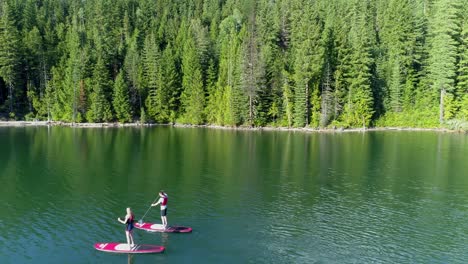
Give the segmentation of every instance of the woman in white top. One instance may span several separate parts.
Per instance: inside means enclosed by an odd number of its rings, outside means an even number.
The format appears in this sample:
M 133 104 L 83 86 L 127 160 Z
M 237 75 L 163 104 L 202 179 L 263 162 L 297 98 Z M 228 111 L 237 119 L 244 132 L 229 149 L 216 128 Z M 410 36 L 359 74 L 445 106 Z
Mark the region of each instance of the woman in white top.
M 153 206 L 157 206 L 159 203 L 160 205 L 161 213 L 161 217 L 162 223 L 165 229 L 167 226 L 167 209 L 168 195 L 163 191 L 162 191 L 160 192 L 159 193 L 160 199 L 155 203 L 150 205 Z

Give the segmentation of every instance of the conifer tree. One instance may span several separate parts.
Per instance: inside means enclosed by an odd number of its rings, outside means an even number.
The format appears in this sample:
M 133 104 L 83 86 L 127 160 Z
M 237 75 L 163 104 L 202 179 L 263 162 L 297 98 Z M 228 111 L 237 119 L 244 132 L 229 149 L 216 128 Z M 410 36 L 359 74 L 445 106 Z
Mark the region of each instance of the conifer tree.
M 196 124 L 202 124 L 204 121 L 204 112 L 205 96 L 203 86 L 202 72 L 199 55 L 194 41 L 193 36 L 189 36 L 184 47 L 184 53 L 182 59 L 182 75 L 183 73 L 182 85 L 183 89 L 181 97 L 181 103 L 183 108 L 181 121 L 185 123 Z
M 247 29 L 242 47 L 241 76 L 241 82 L 242 88 L 247 97 L 247 104 L 248 112 L 246 113 L 247 121 L 250 126 L 253 126 L 258 114 L 258 105 L 261 99 L 263 99 L 262 103 L 266 101 L 266 94 L 259 99 L 259 91 L 265 92 L 265 81 L 264 74 L 265 76 L 264 64 L 257 37 L 258 33 L 255 15 L 255 3 L 251 2 L 249 10 L 250 14 L 246 25 Z M 263 111 L 267 114 L 268 107 L 264 107 Z
M 349 87 L 347 93 L 347 101 L 344 109 L 343 118 L 346 125 L 351 127 L 360 126 L 365 127 L 369 125 L 373 112 L 373 100 L 371 86 L 371 65 L 373 61 L 371 54 L 371 47 L 373 40 L 370 34 L 367 7 L 366 3 L 359 1 L 354 1 L 353 5 L 351 30 L 349 36 L 349 40 L 351 47 L 349 71 L 346 76 Z
M 218 117 L 218 123 L 222 125 L 238 125 L 242 123 L 242 110 L 241 105 L 245 105 L 246 101 L 245 96 L 240 86 L 240 63 L 239 63 L 242 38 L 243 31 L 242 30 L 242 16 L 238 9 L 234 9 L 231 15 L 227 17 L 221 22 L 219 38 L 220 51 L 217 95 L 215 96 L 218 100 L 219 107 L 216 107 L 220 112 L 215 115 Z
M 468 120 L 468 3 L 465 1 L 461 14 L 461 31 L 460 38 L 461 42 L 458 51 L 459 56 L 458 71 L 456 90 L 456 94 L 459 106 L 459 111 L 457 117 L 461 119 Z
M 141 63 L 141 57 L 138 49 L 138 45 L 139 31 L 135 30 L 132 35 L 132 38 L 128 39 L 126 55 L 124 61 L 124 71 L 127 75 L 127 79 L 129 82 L 129 98 L 133 113 L 138 113 L 143 106 L 142 92 L 143 86 L 144 67 L 141 65 L 146 63 Z
M 112 0 L 103 0 L 99 1 L 93 1 L 92 15 L 90 17 L 92 20 L 91 27 L 92 25 L 92 37 L 98 56 L 101 56 L 104 61 L 109 64 L 114 71 L 117 66 L 118 51 L 120 39 L 120 35 L 117 29 L 118 27 L 113 25 L 120 25 L 121 18 L 115 13 L 117 6 Z
M 379 68 L 377 74 L 382 86 L 386 86 L 381 88 L 384 94 L 379 94 L 376 100 L 384 102 L 385 111 L 396 114 L 413 109 L 414 105 L 414 93 L 418 77 L 416 73 L 421 62 L 421 54 L 422 50 L 420 46 L 423 41 L 421 33 L 425 22 L 421 20 L 420 12 L 416 12 L 420 3 L 413 1 L 404 0 L 400 1 L 394 0 L 389 1 L 377 1 L 377 9 L 378 15 L 377 26 L 380 30 L 377 33 L 380 40 L 380 55 L 376 59 Z
M 31 115 L 34 110 L 33 107 L 33 101 L 36 101 L 36 106 L 41 107 L 38 105 L 39 101 L 38 96 L 39 88 L 37 84 L 40 77 L 40 66 L 39 55 L 42 51 L 42 40 L 39 31 L 37 27 L 33 26 L 33 28 L 29 31 L 24 34 L 23 42 L 25 46 L 24 55 L 25 64 L 24 70 L 26 77 L 26 86 L 28 102 L 28 111 Z
M 178 75 L 176 67 L 176 60 L 172 44 L 168 44 L 162 54 L 161 63 L 162 79 L 160 95 L 161 107 L 161 119 L 165 122 L 169 121 L 174 123 L 176 118 L 179 103 L 180 91 L 180 83 L 178 79 Z
M 19 55 L 18 52 L 19 38 L 17 28 L 15 27 L 14 20 L 8 1 L 4 1 L 1 7 L 0 14 L 0 63 L 0 76 L 6 84 L 8 91 L 8 112 L 13 115 L 17 92 L 15 86 L 17 80 L 18 74 Z
M 292 78 L 288 72 L 284 70 L 283 73 L 283 85 L 282 89 L 283 95 L 283 100 L 282 104 L 284 108 L 284 121 L 287 125 L 287 127 L 291 127 L 293 125 L 294 101 L 294 97 L 293 90 L 291 86 Z
M 277 57 L 279 61 L 278 66 L 278 81 L 280 88 L 279 94 L 281 97 L 277 103 L 280 107 L 280 124 L 289 127 L 293 125 L 294 100 L 292 68 L 291 53 L 291 23 L 290 18 L 291 8 L 290 4 L 284 1 L 279 1 L 275 7 L 278 18 L 278 34 L 275 39 L 278 47 L 278 52 L 282 55 Z
M 161 123 L 174 122 L 205 123 L 234 126 L 245 125 L 263 126 L 267 125 L 324 127 L 331 126 L 359 127 L 373 125 L 417 126 L 432 127 L 454 119 L 466 120 L 468 115 L 467 0 L 374 0 L 370 1 L 348 0 L 259 0 L 255 1 L 237 0 L 170 1 L 138 0 L 66 1 L 4 0 L 0 4 L 0 118 L 34 118 L 76 122 L 90 121 L 98 122 L 112 120 L 113 108 L 118 119 L 126 122 L 135 115 L 138 119 Z M 128 104 L 116 103 L 128 95 Z M 128 88 L 123 90 L 122 79 Z
M 434 98 L 438 98 L 439 104 L 439 122 L 443 123 L 445 119 L 446 98 L 450 98 L 454 91 L 456 72 L 456 60 L 458 44 L 456 36 L 459 31 L 459 27 L 457 23 L 457 17 L 458 13 L 457 4 L 458 1 L 446 0 L 435 0 L 432 6 L 431 14 L 429 18 L 429 45 L 428 72 L 428 76 L 432 90 L 432 94 Z
M 334 86 L 333 73 L 336 67 L 336 53 L 334 43 L 334 37 L 333 28 L 330 22 L 327 20 L 324 31 L 322 32 L 322 36 L 321 38 L 324 45 L 324 62 L 322 68 L 321 85 L 320 83 L 321 96 L 320 109 L 319 126 L 323 127 L 327 126 L 329 122 L 333 116 L 333 92 Z
M 156 42 L 155 35 L 152 33 L 146 37 L 144 45 L 144 51 L 145 83 L 147 87 L 148 95 L 145 103 L 148 111 L 147 112 L 148 116 L 152 118 L 153 120 L 158 121 L 158 116 L 160 109 L 160 105 L 161 103 L 158 99 L 158 95 L 162 81 L 162 74 L 160 64 L 160 56 L 158 47 Z
M 331 110 L 333 119 L 330 123 L 334 126 L 338 125 L 342 126 L 344 108 L 347 101 L 347 91 L 349 87 L 349 83 L 347 82 L 351 64 L 350 56 L 351 54 L 351 47 L 348 35 L 351 29 L 350 27 L 351 23 L 349 22 L 350 16 L 351 4 L 348 2 L 341 2 L 337 1 L 332 3 L 331 7 L 326 9 L 335 11 L 329 14 L 330 18 L 333 23 L 332 30 L 328 29 L 330 26 L 330 21 L 326 21 L 323 37 L 328 40 L 324 42 L 331 46 L 326 47 L 324 60 L 325 66 L 322 76 L 325 74 L 325 81 L 322 85 L 328 82 L 327 79 L 332 79 L 332 85 L 333 87 L 331 103 Z M 327 77 L 329 70 L 334 69 L 330 77 Z M 325 93 L 322 100 L 327 100 L 328 95 Z M 322 108 L 323 111 L 328 110 Z
M 81 121 L 81 117 L 77 115 L 78 87 L 81 74 L 80 69 L 80 35 L 78 25 L 77 17 L 74 16 L 69 26 L 69 30 L 65 37 L 66 52 L 62 56 L 60 63 L 53 72 L 53 79 L 52 81 L 55 95 L 55 99 L 53 102 L 53 119 L 70 122 L 77 122 Z
M 281 17 L 288 15 L 279 13 L 284 11 L 280 11 L 280 2 L 274 3 L 267 0 L 257 1 L 256 20 L 258 39 L 263 76 L 260 81 L 257 111 L 258 115 L 256 124 L 262 126 L 272 123 L 276 123 L 281 119 L 284 114 L 284 110 L 282 106 L 282 89 L 284 78 L 282 73 L 285 66 L 285 61 L 281 43 L 278 37 L 281 33 Z
M 310 99 L 312 92 L 312 88 L 319 79 L 321 64 L 323 57 L 323 47 L 320 42 L 321 33 L 322 27 L 320 23 L 317 11 L 313 5 L 309 5 L 300 0 L 293 1 L 294 7 L 292 14 L 292 25 L 294 29 L 292 32 L 292 43 L 294 51 L 294 77 L 295 81 L 294 92 L 294 124 L 299 127 L 308 126 L 310 121 L 310 110 L 311 104 Z
M 110 85 L 107 69 L 106 68 L 103 59 L 99 56 L 97 61 L 94 67 L 93 73 L 93 77 L 91 98 L 90 107 L 87 113 L 87 119 L 91 122 L 107 122 L 112 121 L 113 117 L 110 103 L 108 99 L 108 96 Z
M 132 115 L 128 91 L 128 85 L 126 82 L 124 74 L 122 70 L 120 70 L 114 83 L 113 106 L 117 120 L 122 123 L 129 122 L 131 121 Z
M 206 106 L 205 108 L 206 120 L 208 124 L 217 124 L 220 118 L 216 115 L 220 113 L 219 107 L 220 95 L 218 91 L 218 87 L 216 81 L 217 77 L 216 66 L 212 58 L 209 62 L 209 66 L 207 72 L 207 78 L 206 84 L 207 96 L 206 100 L 207 100 Z

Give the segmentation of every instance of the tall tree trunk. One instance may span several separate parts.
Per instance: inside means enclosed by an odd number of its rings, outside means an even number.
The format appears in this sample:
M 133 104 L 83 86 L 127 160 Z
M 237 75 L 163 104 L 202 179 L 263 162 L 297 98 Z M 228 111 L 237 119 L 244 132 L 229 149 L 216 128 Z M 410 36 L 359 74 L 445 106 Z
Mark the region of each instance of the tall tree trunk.
M 76 110 L 77 106 L 76 99 L 76 89 L 77 91 L 76 87 L 77 85 L 74 79 L 73 86 L 73 124 L 75 123 L 76 117 Z
M 9 94 L 9 111 L 10 113 L 13 112 L 13 85 L 11 81 L 8 82 Z
M 249 95 L 249 115 L 250 125 L 252 128 L 253 124 L 253 104 L 252 95 Z
M 322 85 L 322 94 L 321 107 L 321 111 L 320 126 L 324 127 L 327 125 L 330 118 L 330 112 L 331 96 L 331 79 L 330 66 L 328 61 L 327 63 L 324 81 Z M 335 106 L 335 110 L 337 113 L 337 110 Z
M 28 105 L 29 112 L 33 112 L 32 99 L 30 95 L 28 95 L 29 92 L 30 94 L 31 84 L 31 80 L 29 80 L 29 73 L 27 73 L 27 77 L 26 88 L 27 93 Z
M 2 101 L 4 97 L 3 98 L 4 94 L 3 96 L 3 91 L 2 90 L 4 89 L 0 89 L 0 103 Z
M 47 83 L 48 79 L 46 68 L 45 56 L 42 52 L 42 63 L 44 82 L 43 89 L 41 89 L 41 99 L 46 96 Z M 46 102 L 47 100 L 47 121 L 50 122 L 50 98 L 47 97 Z
M 305 103 L 306 111 L 305 126 L 307 127 L 309 124 L 309 113 L 310 115 L 309 110 L 309 84 L 310 83 L 306 82 L 305 93 L 306 98 Z
M 439 121 L 441 125 L 444 121 L 444 99 L 446 92 L 445 88 L 443 88 L 441 89 L 440 98 L 439 115 Z

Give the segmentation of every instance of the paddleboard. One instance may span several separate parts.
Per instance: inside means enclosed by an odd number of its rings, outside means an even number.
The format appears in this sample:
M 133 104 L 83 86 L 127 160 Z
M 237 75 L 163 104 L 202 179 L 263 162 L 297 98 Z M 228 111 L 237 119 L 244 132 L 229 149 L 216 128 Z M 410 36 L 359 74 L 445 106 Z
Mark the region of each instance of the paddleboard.
M 97 250 L 107 252 L 118 253 L 122 253 L 139 254 L 160 253 L 164 251 L 165 247 L 162 246 L 142 244 L 143 245 L 136 244 L 132 247 L 131 247 L 126 243 L 107 242 L 105 243 L 98 243 L 94 244 L 94 248 Z
M 151 232 L 158 232 L 177 233 L 187 233 L 192 232 L 192 228 L 191 227 L 179 226 L 169 226 L 165 229 L 162 224 L 146 223 L 135 223 L 134 226 L 139 229 Z

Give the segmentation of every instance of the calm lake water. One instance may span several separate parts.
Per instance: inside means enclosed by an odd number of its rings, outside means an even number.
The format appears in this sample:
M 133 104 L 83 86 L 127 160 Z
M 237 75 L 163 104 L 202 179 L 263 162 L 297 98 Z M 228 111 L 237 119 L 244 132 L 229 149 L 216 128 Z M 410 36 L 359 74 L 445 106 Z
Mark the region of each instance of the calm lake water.
M 465 263 L 468 259 L 468 135 L 430 132 L 382 132 L 325 134 L 288 132 L 233 131 L 171 127 L 102 129 L 54 127 L 0 128 L 0 263 L 286 263 Z M 135 229 L 134 234 L 137 243 L 164 245 L 168 248 L 164 254 L 126 256 L 95 251 L 94 242 L 125 241 L 124 227 L 116 219 L 125 215 L 125 207 L 131 206 L 139 220 L 162 188 L 169 194 L 168 223 L 191 226 L 194 230 L 191 234 L 154 234 Z M 159 208 L 155 208 L 145 217 L 146 221 L 160 222 Z

